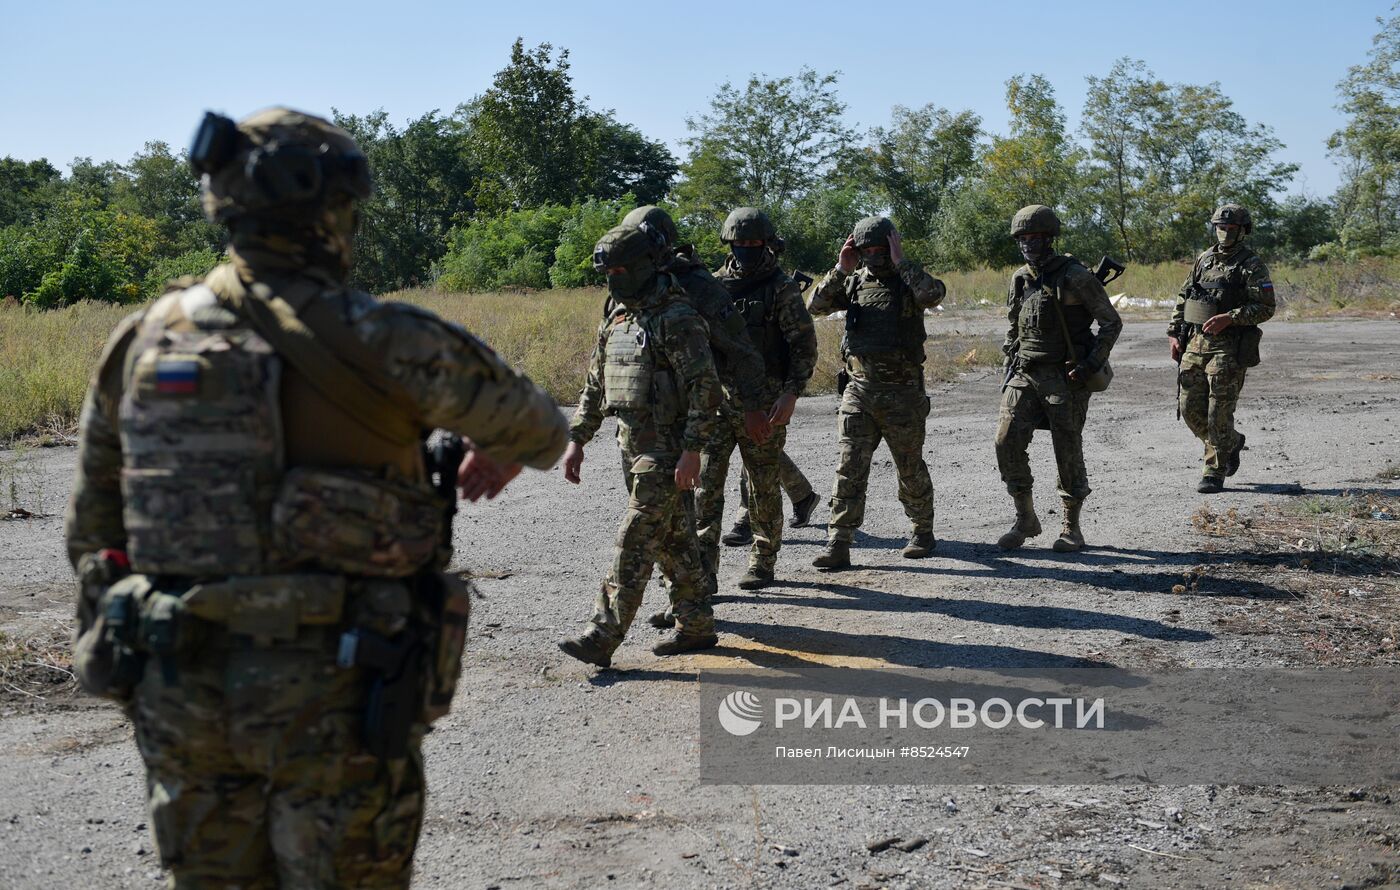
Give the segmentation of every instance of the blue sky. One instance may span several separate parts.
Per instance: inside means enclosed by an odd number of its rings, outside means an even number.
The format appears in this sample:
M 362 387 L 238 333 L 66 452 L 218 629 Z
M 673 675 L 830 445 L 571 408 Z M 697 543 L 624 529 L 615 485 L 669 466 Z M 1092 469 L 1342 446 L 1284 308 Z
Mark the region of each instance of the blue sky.
M 821 72 L 839 70 L 850 122 L 863 128 L 887 123 L 893 104 L 972 108 L 993 132 L 1005 126 L 1003 82 L 1016 73 L 1044 73 L 1076 128 L 1088 74 L 1102 75 L 1123 55 L 1141 58 L 1166 82 L 1219 82 L 1247 120 L 1269 124 L 1287 145 L 1279 157 L 1302 166 L 1292 190 L 1326 196 L 1339 181 L 1324 141 L 1339 125 L 1335 86 L 1350 65 L 1363 61 L 1379 17 L 1390 13 L 1390 0 L 1233 2 L 1180 5 L 1159 2 L 965 3 L 805 3 L 723 4 L 510 2 L 276 3 L 254 0 L 229 4 L 56 0 L 43 4 L 0 0 L 7 85 L 0 92 L 0 154 L 66 165 L 74 156 L 124 160 L 153 138 L 183 148 L 206 107 L 239 116 L 270 104 L 361 113 L 383 107 L 397 123 L 435 108 L 447 111 L 485 89 L 506 60 L 515 37 L 569 48 L 578 92 L 681 153 L 686 117 L 704 111 L 717 84 L 761 72 L 777 77 L 809 64 Z

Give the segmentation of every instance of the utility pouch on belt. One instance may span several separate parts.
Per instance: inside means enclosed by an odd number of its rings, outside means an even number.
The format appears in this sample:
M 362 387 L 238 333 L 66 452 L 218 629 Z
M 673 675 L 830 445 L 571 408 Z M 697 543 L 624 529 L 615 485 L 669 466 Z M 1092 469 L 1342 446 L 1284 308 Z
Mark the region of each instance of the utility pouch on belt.
M 359 667 L 370 673 L 371 681 L 364 721 L 364 744 L 370 753 L 385 760 L 405 757 L 411 731 L 422 710 L 423 673 L 426 668 L 427 654 L 422 638 L 410 628 L 391 639 L 368 630 L 356 628 L 342 635 L 337 656 L 337 665 L 343 668 Z
M 1257 325 L 1236 325 L 1238 343 L 1237 352 L 1237 360 L 1242 367 L 1248 368 L 1257 366 L 1261 362 L 1260 345 L 1262 338 L 1262 329 Z
M 443 573 L 431 573 L 420 576 L 420 588 L 425 600 L 436 616 L 436 629 L 429 642 L 429 675 L 421 720 L 426 724 L 430 724 L 449 711 L 459 680 L 469 621 L 472 587 L 469 583 L 454 575 Z
M 73 649 L 74 671 L 83 689 L 90 694 L 110 699 L 124 704 L 130 701 L 144 669 L 145 657 L 136 647 L 142 601 L 152 589 L 148 579 L 140 575 L 125 575 L 115 579 L 86 557 L 83 569 L 83 604 L 80 609 L 79 626 Z
M 375 473 L 340 470 L 330 471 L 302 467 L 287 471 L 271 509 L 275 548 L 290 564 L 307 563 L 324 570 L 377 577 L 408 577 L 433 561 L 441 536 L 442 508 L 436 493 L 425 485 L 378 478 Z

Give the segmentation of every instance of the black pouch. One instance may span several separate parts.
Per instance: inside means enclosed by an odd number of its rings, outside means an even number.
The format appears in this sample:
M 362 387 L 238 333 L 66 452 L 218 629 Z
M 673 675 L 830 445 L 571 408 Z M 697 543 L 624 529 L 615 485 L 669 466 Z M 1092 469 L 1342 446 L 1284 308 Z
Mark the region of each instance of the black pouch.
M 1237 352 L 1237 360 L 1242 367 L 1249 368 L 1257 366 L 1261 362 L 1260 345 L 1262 338 L 1262 331 L 1258 325 L 1246 325 L 1239 328 Z

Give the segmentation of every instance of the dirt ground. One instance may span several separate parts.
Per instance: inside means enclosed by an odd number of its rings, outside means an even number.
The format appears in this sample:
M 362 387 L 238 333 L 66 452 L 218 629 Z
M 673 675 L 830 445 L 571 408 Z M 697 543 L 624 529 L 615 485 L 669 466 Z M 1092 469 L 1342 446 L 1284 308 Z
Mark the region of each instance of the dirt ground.
M 979 370 L 933 391 L 926 449 L 938 498 L 936 558 L 916 563 L 899 558 L 906 529 L 887 452 L 877 454 L 856 570 L 827 576 L 809 566 L 824 540 L 824 506 L 812 527 L 786 531 L 777 587 L 753 594 L 736 590 L 741 554 L 726 550 L 717 608 L 722 646 L 706 654 L 665 660 L 650 655 L 659 632 L 639 625 L 604 673 L 566 659 L 553 644 L 581 627 L 608 562 L 623 497 L 610 427 L 588 448 L 582 487 L 567 486 L 559 472 L 524 474 L 499 502 L 464 509 L 457 528 L 458 563 L 480 577 L 464 678 L 454 710 L 426 740 L 430 798 L 414 886 L 463 888 L 592 887 L 1400 887 L 1400 819 L 1395 788 L 1191 786 L 699 786 L 696 672 L 706 668 L 755 666 L 776 671 L 811 665 L 986 668 L 1109 665 L 1131 668 L 1320 664 L 1307 633 L 1262 633 L 1259 618 L 1308 600 L 1308 591 L 1275 582 L 1271 563 L 1201 533 L 1191 520 L 1202 505 L 1245 512 L 1303 497 L 1361 489 L 1394 494 L 1397 482 L 1377 475 L 1400 461 L 1400 326 L 1393 320 L 1269 324 L 1261 367 L 1251 372 L 1237 419 L 1250 444 L 1228 492 L 1208 498 L 1195 493 L 1200 446 L 1173 417 L 1174 380 L 1159 322 L 1130 323 L 1114 354 L 1115 386 L 1093 399 L 1085 440 L 1094 492 L 1084 512 L 1088 551 L 1063 556 L 1048 550 L 1059 519 L 1048 437 L 1037 437 L 1032 453 L 1046 534 L 1012 556 L 993 545 L 1011 517 L 992 451 L 999 375 Z M 161 876 L 146 823 L 142 769 L 129 729 L 117 709 L 57 691 L 42 698 L 0 690 L 0 888 L 152 888 Z M 75 455 L 71 447 L 3 455 L 5 485 L 36 518 L 0 523 L 0 628 L 15 638 L 63 630 L 71 612 L 72 587 L 61 540 L 61 515 Z M 789 450 L 820 491 L 828 491 L 836 459 L 835 398 L 803 399 L 789 435 Z M 942 330 L 988 330 L 992 319 L 954 316 L 937 320 Z M 868 850 L 871 841 L 892 836 L 926 842 L 911 849 Z M 1395 665 L 1396 651 L 1378 644 L 1358 662 Z M 654 584 L 643 613 L 662 602 Z

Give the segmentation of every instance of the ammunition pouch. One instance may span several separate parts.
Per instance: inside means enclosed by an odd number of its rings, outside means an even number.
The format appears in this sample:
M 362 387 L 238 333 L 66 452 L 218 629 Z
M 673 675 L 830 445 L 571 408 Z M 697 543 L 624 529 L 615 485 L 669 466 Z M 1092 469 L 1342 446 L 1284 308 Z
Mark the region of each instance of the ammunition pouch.
M 1262 338 L 1262 329 L 1257 325 L 1232 325 L 1231 329 L 1237 330 L 1237 360 L 1242 367 L 1247 368 L 1255 367 L 1261 362 L 1260 345 Z

